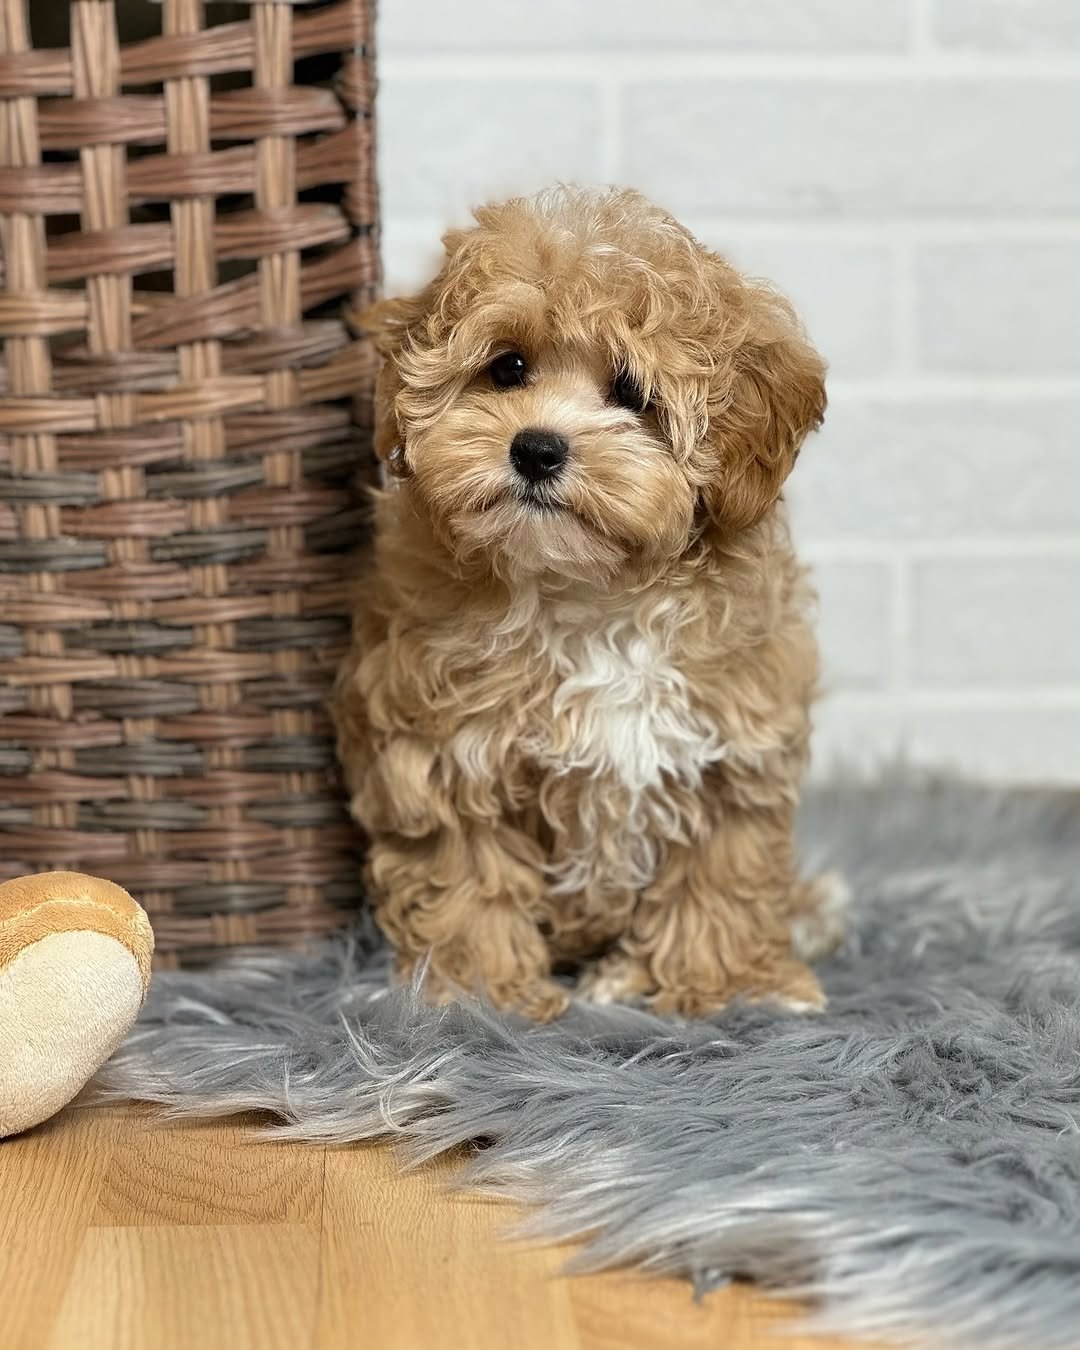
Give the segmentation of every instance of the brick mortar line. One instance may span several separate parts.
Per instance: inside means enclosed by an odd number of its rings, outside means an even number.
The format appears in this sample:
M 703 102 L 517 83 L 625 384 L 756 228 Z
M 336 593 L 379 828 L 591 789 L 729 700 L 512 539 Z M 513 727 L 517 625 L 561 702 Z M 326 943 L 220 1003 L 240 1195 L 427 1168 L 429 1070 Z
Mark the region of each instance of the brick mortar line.
M 890 591 L 891 607 L 889 641 L 890 667 L 888 686 L 894 699 L 901 704 L 912 689 L 911 666 L 914 607 L 910 557 L 901 550 L 894 550 Z
M 505 84 L 529 77 L 546 86 L 564 83 L 598 83 L 611 77 L 643 84 L 670 82 L 682 84 L 717 76 L 742 82 L 783 80 L 822 84 L 880 82 L 884 77 L 900 84 L 923 81 L 939 83 L 978 81 L 1039 84 L 1076 81 L 1080 75 L 1080 55 L 1057 56 L 958 54 L 938 49 L 932 53 L 856 51 L 840 56 L 810 52 L 790 55 L 774 52 L 676 48 L 633 50 L 586 46 L 485 49 L 482 55 L 451 50 L 436 53 L 402 49 L 380 52 L 382 84 L 430 81 L 473 84 Z
M 936 40 L 935 10 L 933 0 L 908 0 L 907 6 L 909 26 L 909 50 L 916 59 L 925 59 L 941 50 Z
M 914 682 L 901 696 L 885 682 L 873 688 L 844 685 L 836 680 L 831 683 L 826 670 L 824 698 L 840 700 L 868 711 L 886 707 L 899 712 L 962 712 L 968 710 L 985 712 L 1060 711 L 1080 713 L 1080 691 L 1074 686 L 1058 682 L 1020 686 L 987 682 L 980 684 L 957 684 L 937 686 L 926 682 Z
M 762 213 L 755 209 L 744 214 L 713 215 L 690 212 L 680 213 L 684 224 L 698 235 L 718 239 L 718 248 L 723 249 L 723 234 L 767 242 L 802 244 L 878 245 L 884 248 L 901 241 L 917 247 L 953 243 L 1025 244 L 1080 242 L 1080 214 L 1046 212 L 1041 216 L 1010 215 L 995 210 L 993 216 L 983 217 L 974 212 L 967 216 L 936 217 L 883 215 L 854 219 L 819 215 L 793 220 L 790 215 Z M 404 209 L 388 215 L 388 230 L 408 242 L 436 241 L 448 222 L 439 212 Z M 461 207 L 454 221 L 466 222 L 468 210 Z
M 1051 396 L 1070 401 L 1080 395 L 1080 377 L 1049 375 L 1035 376 L 986 373 L 967 376 L 938 376 L 929 367 L 922 371 L 909 373 L 898 371 L 878 377 L 837 376 L 828 383 L 834 405 L 843 402 L 910 400 L 922 397 L 932 401 L 961 402 L 972 399 L 1008 402 L 1041 401 Z
M 1034 528 L 1031 534 L 1004 539 L 996 537 L 890 539 L 886 544 L 875 538 L 801 537 L 796 514 L 795 534 L 801 556 L 808 564 L 865 563 L 887 563 L 901 556 L 913 562 L 943 561 L 1074 561 L 1080 563 L 1080 532 L 1047 539 Z

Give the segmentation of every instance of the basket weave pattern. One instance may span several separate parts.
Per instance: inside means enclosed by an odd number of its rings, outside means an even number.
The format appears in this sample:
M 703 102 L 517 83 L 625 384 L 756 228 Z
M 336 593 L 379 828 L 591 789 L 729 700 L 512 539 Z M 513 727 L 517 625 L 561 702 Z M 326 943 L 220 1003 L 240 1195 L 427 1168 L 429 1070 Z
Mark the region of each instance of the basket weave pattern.
M 358 896 L 357 839 L 343 811 L 324 699 L 347 632 L 348 553 L 363 527 L 355 471 L 368 460 L 372 352 L 345 329 L 340 304 L 370 301 L 377 285 L 376 202 L 372 164 L 372 69 L 369 0 L 334 0 L 317 8 L 257 0 L 233 23 L 198 0 L 161 0 L 159 35 L 125 43 L 124 0 L 78 0 L 70 5 L 70 46 L 33 48 L 25 0 L 0 0 L 0 676 L 0 878 L 55 867 L 102 873 L 132 890 L 150 911 L 165 963 L 226 947 L 300 938 L 335 926 Z

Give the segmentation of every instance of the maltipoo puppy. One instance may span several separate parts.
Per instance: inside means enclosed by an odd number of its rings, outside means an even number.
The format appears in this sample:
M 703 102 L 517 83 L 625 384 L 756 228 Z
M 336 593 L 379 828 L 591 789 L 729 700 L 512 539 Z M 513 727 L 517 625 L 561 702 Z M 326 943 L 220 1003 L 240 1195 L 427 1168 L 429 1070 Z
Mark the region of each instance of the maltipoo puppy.
M 541 1020 L 559 1014 L 569 995 L 552 970 L 580 967 L 579 994 L 597 1000 L 646 1000 L 654 1009 L 701 1016 L 740 996 L 809 1011 L 824 1006 L 820 984 L 806 963 L 838 937 L 840 891 L 828 881 L 799 881 L 792 830 L 818 666 L 804 575 L 793 554 L 779 493 L 805 438 L 823 419 L 825 368 L 782 297 L 743 278 L 668 215 L 633 192 L 558 190 L 478 210 L 475 227 L 447 234 L 441 272 L 415 297 L 383 301 L 364 318 L 384 358 L 377 389 L 377 453 L 389 472 L 377 499 L 374 559 L 356 594 L 356 640 L 339 682 L 335 709 L 354 814 L 369 836 L 369 894 L 404 978 L 424 964 L 429 998 L 472 992 Z

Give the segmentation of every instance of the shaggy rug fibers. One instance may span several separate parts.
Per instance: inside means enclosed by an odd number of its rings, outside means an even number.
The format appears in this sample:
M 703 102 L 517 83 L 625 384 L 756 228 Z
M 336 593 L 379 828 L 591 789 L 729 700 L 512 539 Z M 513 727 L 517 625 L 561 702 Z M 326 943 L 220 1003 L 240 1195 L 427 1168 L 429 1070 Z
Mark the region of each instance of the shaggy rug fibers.
M 534 1204 L 533 1234 L 587 1238 L 578 1267 L 630 1263 L 690 1277 L 701 1292 L 743 1275 L 815 1300 L 824 1328 L 925 1344 L 1028 1348 L 1080 1346 L 1080 811 L 1075 802 L 897 782 L 824 791 L 810 798 L 800 823 L 807 866 L 845 869 L 856 896 L 851 942 L 822 972 L 832 1003 L 824 1017 L 799 1018 L 743 1008 L 691 1025 L 626 1009 L 578 1007 L 550 1028 L 533 1028 L 471 1004 L 428 1010 L 407 991 L 387 992 L 385 953 L 366 931 L 305 957 L 278 955 L 232 963 L 224 976 L 160 974 L 140 1026 L 105 1072 L 112 1093 L 155 1101 L 184 1114 L 219 1115 L 256 1109 L 274 1111 L 293 1138 L 322 1142 L 396 1136 L 417 1157 L 472 1143 L 468 1181 Z

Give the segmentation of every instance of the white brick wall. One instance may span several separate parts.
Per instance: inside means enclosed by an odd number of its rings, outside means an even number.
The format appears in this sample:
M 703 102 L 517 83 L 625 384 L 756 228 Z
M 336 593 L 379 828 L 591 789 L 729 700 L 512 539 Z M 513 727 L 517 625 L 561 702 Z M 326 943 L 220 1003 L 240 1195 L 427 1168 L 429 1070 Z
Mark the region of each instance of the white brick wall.
M 832 367 L 828 424 L 802 456 L 789 492 L 803 553 L 817 566 L 829 693 L 818 716 L 817 764 L 870 763 L 891 754 L 1001 780 L 1080 783 L 1080 0 L 455 0 L 381 0 L 381 131 L 387 283 L 393 290 L 415 284 L 431 264 L 442 227 L 465 218 L 469 204 L 559 180 L 627 182 L 648 191 L 744 269 L 771 277 L 793 297 Z

